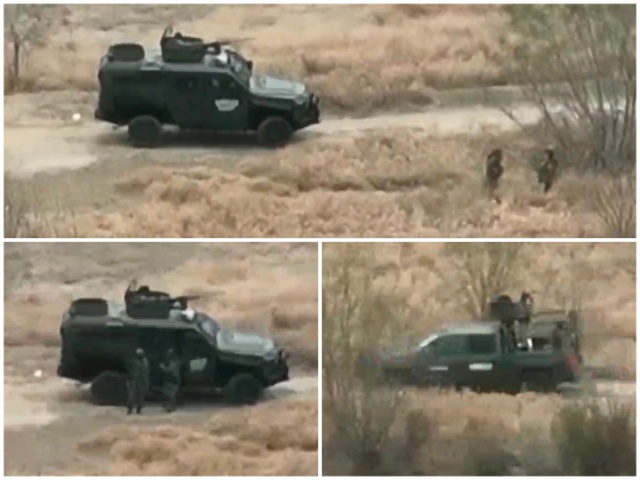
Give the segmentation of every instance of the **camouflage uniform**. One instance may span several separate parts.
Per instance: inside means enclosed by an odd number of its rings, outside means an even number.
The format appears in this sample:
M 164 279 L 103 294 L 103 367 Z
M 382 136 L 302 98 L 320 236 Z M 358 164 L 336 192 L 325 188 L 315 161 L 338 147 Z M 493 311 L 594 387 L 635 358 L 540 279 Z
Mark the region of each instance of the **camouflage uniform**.
M 135 407 L 136 413 L 140 414 L 144 406 L 145 398 L 147 394 L 149 386 L 149 364 L 143 349 L 138 348 L 130 366 L 129 377 L 127 383 L 127 410 L 130 415 Z
M 563 329 L 561 325 L 556 325 L 552 333 L 551 343 L 552 345 L 552 349 L 557 351 L 558 350 L 562 350 L 563 346 Z
M 160 365 L 163 375 L 162 393 L 165 400 L 164 407 L 167 412 L 175 411 L 178 391 L 181 381 L 181 377 L 180 362 L 173 350 L 169 350 L 167 353 L 166 363 Z
M 485 184 L 491 194 L 498 188 L 498 183 L 504 171 L 502 164 L 503 153 L 501 149 L 495 149 L 487 157 L 485 169 Z
M 555 156 L 555 152 L 552 146 L 545 149 L 545 158 L 538 170 L 538 182 L 543 185 L 544 193 L 548 192 L 552 186 L 556 178 L 558 169 L 558 161 Z

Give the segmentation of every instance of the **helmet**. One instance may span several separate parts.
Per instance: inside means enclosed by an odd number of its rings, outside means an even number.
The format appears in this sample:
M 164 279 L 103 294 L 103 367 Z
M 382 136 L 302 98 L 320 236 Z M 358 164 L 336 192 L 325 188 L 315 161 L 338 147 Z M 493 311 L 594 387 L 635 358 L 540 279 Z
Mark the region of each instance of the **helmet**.
M 137 348 L 136 350 L 136 354 L 139 358 L 140 357 L 144 356 L 144 350 L 141 348 Z

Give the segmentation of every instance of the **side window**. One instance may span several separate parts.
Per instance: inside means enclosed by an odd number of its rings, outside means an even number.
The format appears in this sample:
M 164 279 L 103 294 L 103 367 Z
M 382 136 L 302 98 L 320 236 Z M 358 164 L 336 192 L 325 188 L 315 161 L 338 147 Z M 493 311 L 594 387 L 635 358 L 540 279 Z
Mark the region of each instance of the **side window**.
M 463 335 L 445 335 L 434 341 L 432 345 L 433 351 L 436 354 L 440 356 L 445 356 L 458 355 L 466 353 L 467 347 L 467 337 Z
M 185 331 L 182 337 L 181 349 L 185 358 L 188 359 L 194 359 L 206 357 L 209 355 L 209 345 L 203 337 L 197 333 L 192 331 Z
M 497 349 L 497 340 L 495 335 L 469 335 L 469 352 L 473 354 L 492 354 L 496 353 Z
M 174 89 L 182 93 L 193 91 L 198 89 L 198 77 L 190 75 L 184 75 L 175 79 L 172 83 Z
M 240 88 L 236 80 L 232 77 L 228 75 L 217 75 L 212 77 L 211 83 L 216 92 L 223 96 L 226 95 L 233 95 L 239 93 Z

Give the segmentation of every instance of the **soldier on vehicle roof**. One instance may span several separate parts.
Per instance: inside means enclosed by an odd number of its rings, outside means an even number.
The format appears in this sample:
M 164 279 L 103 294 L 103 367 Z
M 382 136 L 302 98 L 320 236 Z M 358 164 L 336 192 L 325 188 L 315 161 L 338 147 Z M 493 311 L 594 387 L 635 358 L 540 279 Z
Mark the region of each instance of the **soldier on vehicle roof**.
M 145 400 L 149 387 L 149 364 L 144 351 L 142 348 L 137 348 L 134 356 L 130 363 L 127 382 L 127 413 L 131 414 L 134 408 L 137 414 L 141 414 L 144 406 Z
M 564 326 L 563 322 L 556 322 L 555 328 L 552 333 L 552 350 L 561 350 L 563 347 L 563 340 Z

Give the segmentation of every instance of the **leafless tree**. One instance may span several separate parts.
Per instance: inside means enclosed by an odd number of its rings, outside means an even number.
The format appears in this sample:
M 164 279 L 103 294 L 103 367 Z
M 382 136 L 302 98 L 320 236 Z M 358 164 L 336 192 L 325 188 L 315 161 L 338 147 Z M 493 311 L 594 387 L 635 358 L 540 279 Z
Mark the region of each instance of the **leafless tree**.
M 445 247 L 445 252 L 451 259 L 456 276 L 461 275 L 463 279 L 459 287 L 454 286 L 452 290 L 458 290 L 458 300 L 462 302 L 467 312 L 477 319 L 481 318 L 484 304 L 490 296 L 503 293 L 514 285 L 519 283 L 519 274 L 521 273 L 523 249 L 521 243 L 496 243 L 484 242 L 482 243 L 448 243 Z
M 584 170 L 594 170 L 617 174 L 635 169 L 636 99 L 635 5 L 514 5 L 509 7 L 515 28 L 522 38 L 521 46 L 516 50 L 512 71 L 513 81 L 526 87 L 526 97 L 536 105 L 542 116 L 541 124 L 530 132 L 538 136 L 541 144 L 556 144 L 561 165 Z
M 405 315 L 403 301 L 394 301 L 393 296 L 378 291 L 374 286 L 374 271 L 372 258 L 362 251 L 362 245 L 332 245 L 332 253 L 325 253 L 323 263 L 323 369 L 324 411 L 331 425 L 331 448 L 337 449 L 347 456 L 352 465 L 351 474 L 373 474 L 379 469 L 384 451 L 390 439 L 390 430 L 402 408 L 401 393 L 396 389 L 386 388 L 381 385 L 380 366 L 376 353 L 386 340 L 400 333 Z

